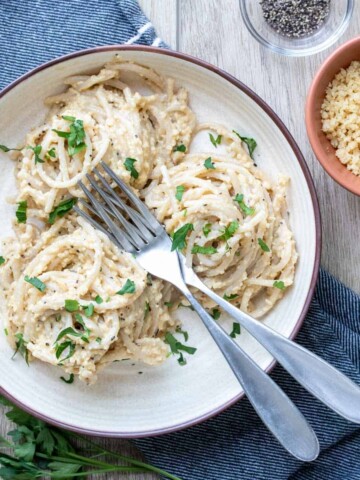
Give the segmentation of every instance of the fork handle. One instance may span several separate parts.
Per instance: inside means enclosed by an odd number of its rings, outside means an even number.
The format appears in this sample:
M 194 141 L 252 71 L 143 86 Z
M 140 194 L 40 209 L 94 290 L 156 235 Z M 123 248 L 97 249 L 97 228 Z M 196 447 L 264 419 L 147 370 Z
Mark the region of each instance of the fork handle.
M 285 369 L 305 388 L 322 402 L 341 416 L 355 423 L 360 423 L 360 389 L 357 385 L 335 368 L 313 353 L 278 333 L 262 323 L 245 314 L 208 288 L 194 274 L 189 283 L 199 289 L 213 300 L 237 321 L 272 354 Z
M 194 297 L 186 287 L 181 290 L 200 317 L 223 354 L 257 413 L 264 423 L 287 451 L 297 458 L 303 461 L 310 461 L 315 459 L 319 452 L 319 446 L 317 438 L 313 430 L 299 410 L 279 387 L 229 336 L 222 328 L 206 311 Z

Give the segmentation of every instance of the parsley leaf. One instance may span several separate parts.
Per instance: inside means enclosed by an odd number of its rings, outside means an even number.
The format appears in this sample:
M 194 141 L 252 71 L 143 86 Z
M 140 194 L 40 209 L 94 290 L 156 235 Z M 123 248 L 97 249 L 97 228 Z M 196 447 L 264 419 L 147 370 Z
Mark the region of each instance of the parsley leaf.
M 202 230 L 204 234 L 205 237 L 207 237 L 211 231 L 212 227 L 212 224 L 210 223 L 206 223 L 208 224 L 205 224 Z
M 77 119 L 72 116 L 63 116 L 62 118 L 70 123 L 70 131 L 68 132 L 61 131 L 54 129 L 52 130 L 60 137 L 66 138 L 68 142 L 68 152 L 69 156 L 73 156 L 81 151 L 86 148 L 85 137 L 85 132 L 82 120 Z
M 48 222 L 51 225 L 55 223 L 56 217 L 60 217 L 59 218 L 63 217 L 66 213 L 70 211 L 77 202 L 77 198 L 72 197 L 61 202 L 55 207 L 49 215 Z
M 74 381 L 74 375 L 75 374 L 71 373 L 69 379 L 65 379 L 62 375 L 60 378 L 62 381 L 68 384 L 72 384 Z
M 228 301 L 231 300 L 232 300 L 238 297 L 240 295 L 236 294 L 231 294 L 229 295 L 225 294 L 224 293 L 223 298 Z
M 174 152 L 180 152 L 185 153 L 186 151 L 186 146 L 183 144 L 178 144 L 180 145 L 176 145 L 173 149 Z
M 16 215 L 18 223 L 26 223 L 27 217 L 27 200 L 18 202 L 18 207 L 16 211 Z
M 18 352 L 24 358 L 27 364 L 28 365 L 29 365 L 28 356 L 27 341 L 23 339 L 23 334 L 18 332 L 15 336 L 17 340 L 15 344 L 16 345 L 16 349 L 12 358 L 14 358 Z
M 257 146 L 257 144 L 256 140 L 252 138 L 246 137 L 241 136 L 239 133 L 234 130 L 233 129 L 233 133 L 235 133 L 241 140 L 243 142 L 247 145 L 250 157 L 253 159 L 254 159 L 253 154 Z
M 213 320 L 218 320 L 220 317 L 221 313 L 219 309 L 215 308 L 214 309 L 213 307 L 212 312 L 210 315 L 215 319 Z
M 216 138 L 210 133 L 209 132 L 209 137 L 212 144 L 216 149 L 218 145 L 221 144 L 222 139 L 222 135 L 218 135 Z
M 258 243 L 261 249 L 265 252 L 270 252 L 270 249 L 266 243 L 260 238 L 258 238 Z
M 65 310 L 69 312 L 74 312 L 79 310 L 80 306 L 79 302 L 76 300 L 66 299 L 65 302 Z
M 184 340 L 187 341 L 188 341 L 189 335 L 187 331 L 183 331 L 179 326 L 176 329 L 176 333 L 179 333 L 183 335 L 184 336 Z
M 238 203 L 239 206 L 242 211 L 246 216 L 250 216 L 254 214 L 255 213 L 255 209 L 246 205 L 244 201 L 244 195 L 242 194 L 236 194 L 235 198 L 234 196 L 234 201 Z
M 41 156 L 39 156 L 42 150 L 42 146 L 40 145 L 38 145 L 34 147 L 30 146 L 28 146 L 25 148 L 32 150 L 34 154 L 35 158 L 35 164 L 42 163 L 44 163 L 44 160 L 39 157 Z
M 169 308 L 171 308 L 173 306 L 173 302 L 164 302 L 164 305 L 168 307 Z
M 172 244 L 171 251 L 177 250 L 181 250 L 186 247 L 186 237 L 188 233 L 189 232 L 194 230 L 194 227 L 192 223 L 187 223 L 174 232 L 172 240 L 173 240 Z
M 103 302 L 103 300 L 101 296 L 97 295 L 95 298 L 95 302 L 98 304 L 104 303 Z
M 52 158 L 56 158 L 56 154 L 54 146 L 53 149 L 52 147 L 49 151 L 48 149 L 47 156 L 48 156 Z
M 83 306 L 82 306 L 84 313 L 87 318 L 90 318 L 94 313 L 94 304 L 92 303 L 87 304 L 89 305 Z
M 219 238 L 222 240 L 227 241 L 233 236 L 239 227 L 239 223 L 236 221 L 232 221 L 225 229 L 223 233 Z
M 191 251 L 192 254 L 202 254 L 209 255 L 214 254 L 218 252 L 216 248 L 212 246 L 206 247 L 207 246 L 202 246 L 195 244 L 194 245 Z
M 24 148 L 11 148 L 4 145 L 0 145 L 0 150 L 1 150 L 6 153 L 10 151 L 20 151 Z
M 124 165 L 126 169 L 126 170 L 130 172 L 130 176 L 136 179 L 139 177 L 139 174 L 135 167 L 134 168 L 134 163 L 138 161 L 137 160 L 132 158 L 129 158 L 129 157 L 125 159 Z
M 26 275 L 25 277 L 25 281 L 29 283 L 41 292 L 44 292 L 46 288 L 46 286 L 39 278 L 35 277 L 30 277 Z
M 66 336 L 70 336 L 77 337 L 79 338 L 83 336 L 83 332 L 78 331 L 76 330 L 72 327 L 68 327 L 60 331 L 54 343 L 55 344 L 60 340 Z
M 235 322 L 233 324 L 232 330 L 230 334 L 231 339 L 232 338 L 237 338 L 235 337 L 241 333 L 241 327 L 239 323 Z
M 276 280 L 275 282 L 274 280 L 273 286 L 281 290 L 285 290 L 286 287 L 283 281 L 279 280 L 281 281 Z
M 135 284 L 132 280 L 128 279 L 127 279 L 124 285 L 116 294 L 123 295 L 129 293 L 127 294 L 131 294 L 135 292 L 136 288 Z
M 167 332 L 165 336 L 165 343 L 167 343 L 170 347 L 171 353 L 174 354 L 179 354 L 181 350 L 182 351 L 192 355 L 196 352 L 197 349 L 183 344 L 179 341 L 169 332 Z
M 182 199 L 183 195 L 185 191 L 185 187 L 182 185 L 180 185 L 176 187 L 176 191 L 175 198 L 180 202 Z
M 57 359 L 61 358 L 62 353 L 69 348 L 69 351 L 67 356 L 60 361 L 61 363 L 70 358 L 75 352 L 76 345 L 72 342 L 73 341 L 68 340 L 56 346 L 56 349 L 55 354 Z
M 215 169 L 214 162 L 213 164 L 212 159 L 213 158 L 209 157 L 205 160 L 204 165 L 204 167 L 207 169 Z
M 0 265 L 4 264 L 5 262 L 5 258 L 2 256 L 0 256 Z

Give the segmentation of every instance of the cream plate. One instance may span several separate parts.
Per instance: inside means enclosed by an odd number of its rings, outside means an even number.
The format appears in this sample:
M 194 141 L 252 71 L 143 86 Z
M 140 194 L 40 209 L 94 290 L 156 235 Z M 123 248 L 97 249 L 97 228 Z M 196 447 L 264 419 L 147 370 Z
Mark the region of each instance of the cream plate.
M 21 145 L 27 132 L 42 122 L 46 114 L 44 99 L 64 90 L 63 80 L 70 75 L 96 72 L 119 51 L 124 59 L 131 60 L 150 66 L 164 75 L 173 77 L 190 91 L 190 103 L 199 121 L 218 122 L 258 140 L 256 163 L 273 177 L 280 171 L 292 178 L 289 196 L 290 222 L 295 235 L 299 256 L 294 287 L 287 292 L 284 298 L 264 320 L 267 324 L 287 337 L 294 336 L 300 327 L 312 296 L 318 271 L 320 251 L 320 218 L 315 192 L 308 170 L 299 150 L 286 128 L 266 104 L 236 79 L 218 69 L 199 60 L 185 55 L 154 48 L 111 46 L 78 52 L 46 64 L 21 78 L 2 92 L 0 100 L 0 143 L 7 145 Z M 179 313 L 190 335 L 189 344 L 198 348 L 194 357 L 189 357 L 187 366 L 180 367 L 172 357 L 163 365 L 155 368 L 126 362 L 117 363 L 100 373 L 97 384 L 89 387 L 78 382 L 68 385 L 59 380 L 61 370 L 36 361 L 28 367 L 20 356 L 11 361 L 12 352 L 1 329 L 0 338 L 0 383 L 3 393 L 27 410 L 51 423 L 74 430 L 108 436 L 137 437 L 164 433 L 194 424 L 219 412 L 241 398 L 243 392 L 223 357 L 195 314 L 186 308 Z M 0 182 L 0 217 L 2 221 L 1 238 L 12 234 L 11 224 L 15 208 L 6 204 L 6 198 L 14 193 L 13 163 L 6 155 L 1 153 L 2 172 Z M 270 369 L 274 359 L 253 339 L 243 330 L 238 342 L 263 369 Z M 226 327 L 230 328 L 231 320 L 225 320 Z

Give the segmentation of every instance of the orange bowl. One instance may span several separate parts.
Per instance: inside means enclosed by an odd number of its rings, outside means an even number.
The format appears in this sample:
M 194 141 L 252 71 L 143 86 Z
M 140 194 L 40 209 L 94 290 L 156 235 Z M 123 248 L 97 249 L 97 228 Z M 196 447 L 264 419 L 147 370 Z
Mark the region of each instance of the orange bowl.
M 334 51 L 325 61 L 317 72 L 309 90 L 306 102 L 305 118 L 308 136 L 313 150 L 317 158 L 325 170 L 335 181 L 348 190 L 353 193 L 360 196 L 360 177 L 350 172 L 340 161 L 336 156 L 335 151 L 330 142 L 326 137 L 322 130 L 321 108 L 325 95 L 326 88 L 340 70 L 349 66 L 351 62 L 355 60 L 360 61 L 360 35 L 347 42 Z

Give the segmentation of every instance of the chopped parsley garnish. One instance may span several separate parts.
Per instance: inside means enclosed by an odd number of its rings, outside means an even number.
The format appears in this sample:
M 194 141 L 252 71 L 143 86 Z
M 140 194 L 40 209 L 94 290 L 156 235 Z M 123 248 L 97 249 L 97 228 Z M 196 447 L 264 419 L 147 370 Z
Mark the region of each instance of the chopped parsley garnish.
M 85 131 L 83 125 L 83 121 L 76 118 L 72 116 L 62 116 L 62 118 L 70 123 L 70 131 L 68 132 L 61 131 L 54 129 L 53 130 L 59 137 L 66 138 L 68 142 L 68 152 L 69 156 L 73 156 L 81 151 L 86 148 L 85 137 Z
M 89 328 L 86 325 L 82 317 L 79 313 L 75 313 L 75 318 L 77 322 L 83 329 L 85 333 L 81 337 L 81 339 L 87 343 L 89 343 L 88 337 L 89 338 L 91 332 Z
M 24 279 L 25 279 L 25 281 L 29 283 L 41 292 L 44 292 L 46 288 L 46 286 L 39 278 L 35 277 L 30 277 L 26 275 Z
M 137 160 L 132 158 L 129 158 L 129 157 L 125 159 L 124 164 L 126 170 L 130 172 L 130 176 L 136 179 L 139 177 L 139 173 L 138 172 L 134 166 L 135 162 L 137 162 Z
M 229 295 L 225 294 L 224 293 L 223 298 L 228 301 L 231 300 L 232 300 L 238 297 L 240 295 L 236 294 L 231 294 Z
M 189 335 L 187 331 L 183 331 L 179 326 L 176 329 L 176 333 L 182 334 L 184 336 L 184 340 L 187 341 L 188 341 Z
M 40 145 L 38 145 L 34 147 L 30 146 L 28 146 L 25 148 L 32 150 L 34 154 L 35 158 L 35 164 L 42 163 L 44 163 L 44 160 L 39 157 L 41 156 L 39 156 L 42 150 L 42 146 Z
M 186 363 L 182 354 L 180 353 L 183 351 L 191 355 L 195 353 L 197 349 L 183 344 L 179 341 L 169 332 L 167 332 L 165 336 L 165 343 L 167 343 L 170 347 L 171 353 L 174 354 L 179 354 L 178 361 L 180 365 L 184 365 Z
M 253 153 L 257 146 L 257 144 L 256 140 L 252 138 L 246 137 L 241 136 L 239 133 L 234 130 L 233 131 L 241 140 L 243 142 L 247 145 L 250 157 L 253 159 Z
M 246 216 L 250 216 L 254 214 L 255 213 L 255 209 L 246 205 L 244 201 L 244 195 L 242 194 L 236 194 L 235 198 L 234 196 L 234 201 L 238 203 L 239 206 L 242 211 Z
M 207 169 L 215 169 L 214 162 L 213 164 L 212 159 L 213 158 L 209 157 L 205 160 L 204 165 L 204 167 Z
M 60 378 L 62 381 L 68 384 L 72 384 L 74 381 L 74 375 L 72 372 L 69 377 L 69 379 L 67 379 L 62 376 Z
M 103 302 L 103 298 L 101 296 L 97 295 L 95 298 L 95 302 L 98 304 L 104 303 Z
M 56 156 L 55 147 L 54 147 L 49 150 L 48 151 L 46 155 L 52 158 L 56 158 Z
M 232 338 L 237 338 L 235 337 L 241 333 L 241 327 L 239 323 L 235 322 L 233 324 L 232 330 L 230 334 L 231 339 Z
M 258 238 L 258 243 L 261 249 L 265 252 L 270 252 L 270 249 L 268 245 L 260 238 Z
M 0 150 L 1 150 L 6 153 L 10 151 L 20 151 L 24 148 L 14 148 L 8 147 L 4 145 L 0 145 Z
M 5 262 L 5 258 L 2 256 L 0 256 L 0 265 L 4 264 Z
M 214 254 L 218 252 L 216 248 L 212 246 L 206 247 L 207 246 L 202 246 L 195 244 L 193 245 L 191 252 L 193 254 L 202 254 L 209 255 Z
M 99 344 L 103 341 L 102 340 L 100 337 L 97 337 L 95 341 Z
M 183 144 L 178 144 L 180 145 L 176 145 L 173 149 L 174 152 L 180 152 L 185 153 L 186 151 L 186 146 Z
M 128 279 L 127 279 L 124 285 L 116 294 L 122 295 L 127 294 L 131 294 L 135 292 L 136 286 L 135 288 L 135 284 L 132 280 Z
M 60 363 L 61 363 L 70 358 L 75 352 L 76 345 L 71 341 L 69 340 L 55 346 L 55 355 L 58 360 L 61 357 L 62 353 L 69 348 L 69 350 L 68 354 L 65 358 L 61 359 Z
M 83 306 L 82 306 L 85 316 L 89 318 L 94 314 L 94 304 L 92 303 L 87 304 L 89 305 Z
M 147 316 L 151 309 L 150 306 L 149 302 L 146 301 L 145 303 L 144 312 L 144 320 L 145 320 Z
M 222 139 L 222 135 L 218 135 L 216 138 L 210 133 L 209 132 L 209 137 L 212 144 L 216 149 L 217 147 L 217 146 L 221 144 Z
M 16 349 L 14 353 L 12 358 L 14 358 L 18 352 L 24 358 L 27 364 L 28 365 L 29 365 L 28 356 L 27 341 L 23 339 L 23 334 L 18 332 L 15 336 L 17 340 L 15 344 L 16 345 Z
M 26 223 L 27 217 L 27 200 L 18 202 L 18 207 L 16 211 L 16 215 L 18 223 Z
M 4 328 L 4 333 L 7 337 L 8 335 L 8 329 L 6 328 Z
M 59 218 L 63 217 L 66 213 L 70 211 L 77 202 L 77 198 L 72 197 L 61 202 L 55 207 L 49 215 L 48 222 L 51 225 L 55 223 L 56 217 L 60 217 Z
M 76 300 L 66 299 L 65 302 L 65 310 L 69 312 L 75 312 L 79 310 L 80 306 L 79 302 Z
M 173 306 L 173 302 L 164 302 L 164 305 L 168 307 L 169 308 Z
M 212 227 L 212 224 L 210 223 L 206 223 L 208 224 L 205 224 L 202 230 L 204 234 L 205 237 L 207 237 L 211 231 Z
M 214 318 L 212 319 L 217 320 L 220 318 L 221 313 L 219 309 L 215 308 L 214 309 L 213 307 L 212 312 L 210 315 Z
M 181 250 L 185 248 L 187 244 L 186 241 L 186 237 L 189 232 L 194 230 L 194 227 L 192 223 L 187 223 L 174 232 L 172 239 L 173 240 L 172 244 L 171 251 L 177 250 Z
M 182 185 L 180 185 L 176 187 L 176 191 L 175 198 L 180 202 L 182 199 L 183 195 L 185 191 L 185 187 Z
M 285 290 L 286 287 L 283 281 L 279 280 L 279 282 L 277 279 L 275 282 L 274 280 L 273 286 L 281 290 Z
M 222 240 L 228 241 L 231 237 L 232 238 L 235 233 L 239 227 L 239 223 L 236 221 L 232 221 L 225 229 L 223 233 L 219 238 Z
M 83 336 L 83 332 L 80 332 L 76 330 L 72 327 L 68 327 L 62 330 L 61 330 L 56 339 L 54 343 L 56 344 L 56 343 L 64 337 L 67 336 L 79 337 L 79 338 Z

